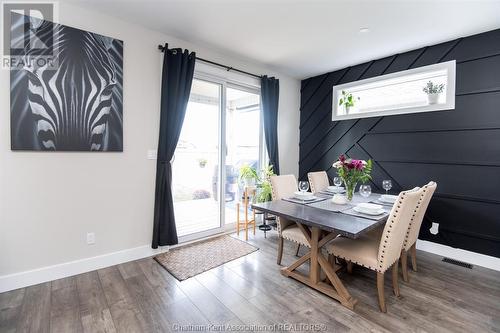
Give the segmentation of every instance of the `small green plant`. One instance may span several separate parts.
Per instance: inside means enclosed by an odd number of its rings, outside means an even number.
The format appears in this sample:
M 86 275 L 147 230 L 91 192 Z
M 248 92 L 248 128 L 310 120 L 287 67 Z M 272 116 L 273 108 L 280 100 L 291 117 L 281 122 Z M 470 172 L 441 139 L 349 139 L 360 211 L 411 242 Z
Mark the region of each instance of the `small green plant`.
M 202 168 L 204 168 L 208 162 L 208 160 L 204 158 L 201 158 L 197 161 L 199 162 L 199 166 Z
M 443 92 L 445 87 L 445 85 L 444 83 L 440 84 L 435 84 L 431 81 L 428 81 L 426 85 L 423 89 L 424 92 L 429 95 L 430 94 L 438 94 Z
M 270 165 L 269 166 L 262 170 L 261 173 L 261 181 L 259 185 L 259 189 L 257 198 L 257 202 L 264 202 L 271 201 L 272 199 L 272 189 L 270 181 L 270 177 L 274 175 L 273 167 L 274 166 Z
M 343 106 L 347 108 L 349 107 L 353 107 L 356 99 L 354 97 L 352 93 L 349 93 L 343 90 L 342 92 L 342 96 L 339 101 L 339 106 Z M 359 96 L 356 100 L 360 100 Z
M 257 198 L 257 202 L 264 202 L 271 201 L 272 199 L 272 189 L 271 185 L 269 181 L 263 181 L 259 186 L 259 192 Z
M 253 179 L 256 181 L 260 180 L 259 179 L 256 169 L 255 169 L 250 166 L 246 164 L 242 166 L 239 171 L 239 175 L 240 181 L 249 180 Z

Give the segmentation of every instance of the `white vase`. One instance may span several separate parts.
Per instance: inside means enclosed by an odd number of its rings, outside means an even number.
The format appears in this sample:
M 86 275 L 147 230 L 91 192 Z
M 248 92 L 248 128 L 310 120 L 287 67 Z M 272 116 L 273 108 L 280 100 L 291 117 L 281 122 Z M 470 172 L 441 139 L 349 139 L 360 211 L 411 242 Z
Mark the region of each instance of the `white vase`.
M 251 178 L 245 178 L 244 181 L 244 185 L 247 187 L 254 187 L 255 185 L 255 179 Z
M 429 105 L 438 104 L 440 94 L 438 93 L 432 93 L 434 94 L 429 94 L 427 95 L 428 99 L 428 103 Z

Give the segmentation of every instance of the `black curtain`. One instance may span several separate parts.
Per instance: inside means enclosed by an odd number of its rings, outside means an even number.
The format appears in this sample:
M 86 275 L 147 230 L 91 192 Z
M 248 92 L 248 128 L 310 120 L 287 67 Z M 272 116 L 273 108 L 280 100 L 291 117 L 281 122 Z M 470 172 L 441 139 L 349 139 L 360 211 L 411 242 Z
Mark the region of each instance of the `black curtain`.
M 181 131 L 192 84 L 196 57 L 194 52 L 190 53 L 186 50 L 178 49 L 168 49 L 168 45 L 165 45 L 162 75 L 160 123 L 157 164 L 155 198 L 154 221 L 152 247 L 177 244 L 178 240 L 175 222 L 172 191 L 171 187 L 172 177 L 171 161 L 173 157 Z
M 279 93 L 279 80 L 273 77 L 263 76 L 261 80 L 261 87 L 262 109 L 263 114 L 265 138 L 269 159 L 269 164 L 274 166 L 273 167 L 274 172 L 279 175 L 279 165 L 278 142 L 278 115 Z

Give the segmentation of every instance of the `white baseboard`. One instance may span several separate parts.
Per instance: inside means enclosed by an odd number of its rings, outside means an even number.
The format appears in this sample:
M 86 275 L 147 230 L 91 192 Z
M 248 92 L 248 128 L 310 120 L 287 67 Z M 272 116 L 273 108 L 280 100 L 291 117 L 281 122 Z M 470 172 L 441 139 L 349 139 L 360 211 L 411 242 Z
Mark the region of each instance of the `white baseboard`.
M 428 241 L 422 240 L 417 240 L 416 248 L 423 251 L 432 253 L 441 256 L 457 260 L 491 269 L 493 270 L 500 271 L 500 258 L 498 258 L 469 251 L 464 250 Z
M 59 264 L 22 272 L 0 276 L 0 293 L 54 280 L 79 274 L 115 265 L 134 260 L 145 258 L 160 253 L 168 251 L 169 247 L 165 247 L 157 249 L 152 249 L 150 245 L 145 245 L 138 247 L 124 250 L 93 257 Z M 462 261 L 495 270 L 500 272 L 500 258 L 493 257 L 451 247 L 427 241 L 417 240 L 417 249 L 438 255 Z M 184 245 L 195 241 L 190 241 L 179 245 Z M 205 238 L 196 240 L 197 242 Z M 171 248 L 178 247 L 173 245 Z
M 145 245 L 139 247 L 123 250 L 102 255 L 49 266 L 27 271 L 1 276 L 0 277 L 0 293 L 16 289 L 50 281 L 83 273 L 111 266 L 130 261 L 140 259 L 164 252 L 168 251 L 168 247 L 152 249 L 150 245 Z
M 63 278 L 107 267 L 123 263 L 148 257 L 161 253 L 166 252 L 171 249 L 220 235 L 220 231 L 218 234 L 208 234 L 208 236 L 200 233 L 197 238 L 189 238 L 180 239 L 182 243 L 172 246 L 166 246 L 156 249 L 152 249 L 150 245 L 146 245 L 134 248 L 123 250 L 102 255 L 49 266 L 27 271 L 1 276 L 0 277 L 0 293 Z M 234 232 L 234 227 L 233 230 L 224 230 L 223 234 Z

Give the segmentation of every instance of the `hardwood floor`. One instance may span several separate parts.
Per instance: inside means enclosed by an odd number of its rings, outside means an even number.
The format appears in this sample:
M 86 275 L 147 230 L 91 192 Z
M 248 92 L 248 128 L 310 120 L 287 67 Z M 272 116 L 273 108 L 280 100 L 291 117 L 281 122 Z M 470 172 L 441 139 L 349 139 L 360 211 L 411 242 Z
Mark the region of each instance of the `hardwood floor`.
M 0 294 L 0 332 L 165 332 L 180 331 L 180 325 L 249 325 L 245 331 L 262 330 L 258 325 L 287 324 L 315 324 L 317 329 L 338 332 L 414 332 L 500 332 L 500 272 L 476 267 L 472 270 L 441 262 L 441 258 L 424 252 L 418 252 L 418 273 L 410 271 L 410 282 L 405 284 L 400 276 L 400 298 L 392 294 L 390 277 L 385 283 L 388 314 L 383 314 L 378 309 L 375 273 L 356 267 L 352 275 L 342 273 L 341 278 L 353 296 L 359 300 L 354 311 L 292 279 L 282 276 L 276 263 L 277 235 L 272 231 L 265 240 L 261 232 L 257 232 L 257 236 L 249 238 L 260 250 L 180 283 L 151 258 L 131 262 L 67 278 Z M 286 241 L 282 265 L 290 264 L 294 260 L 295 246 Z M 274 331 L 286 331 L 286 327 L 281 326 Z M 200 326 L 185 330 L 194 331 Z

